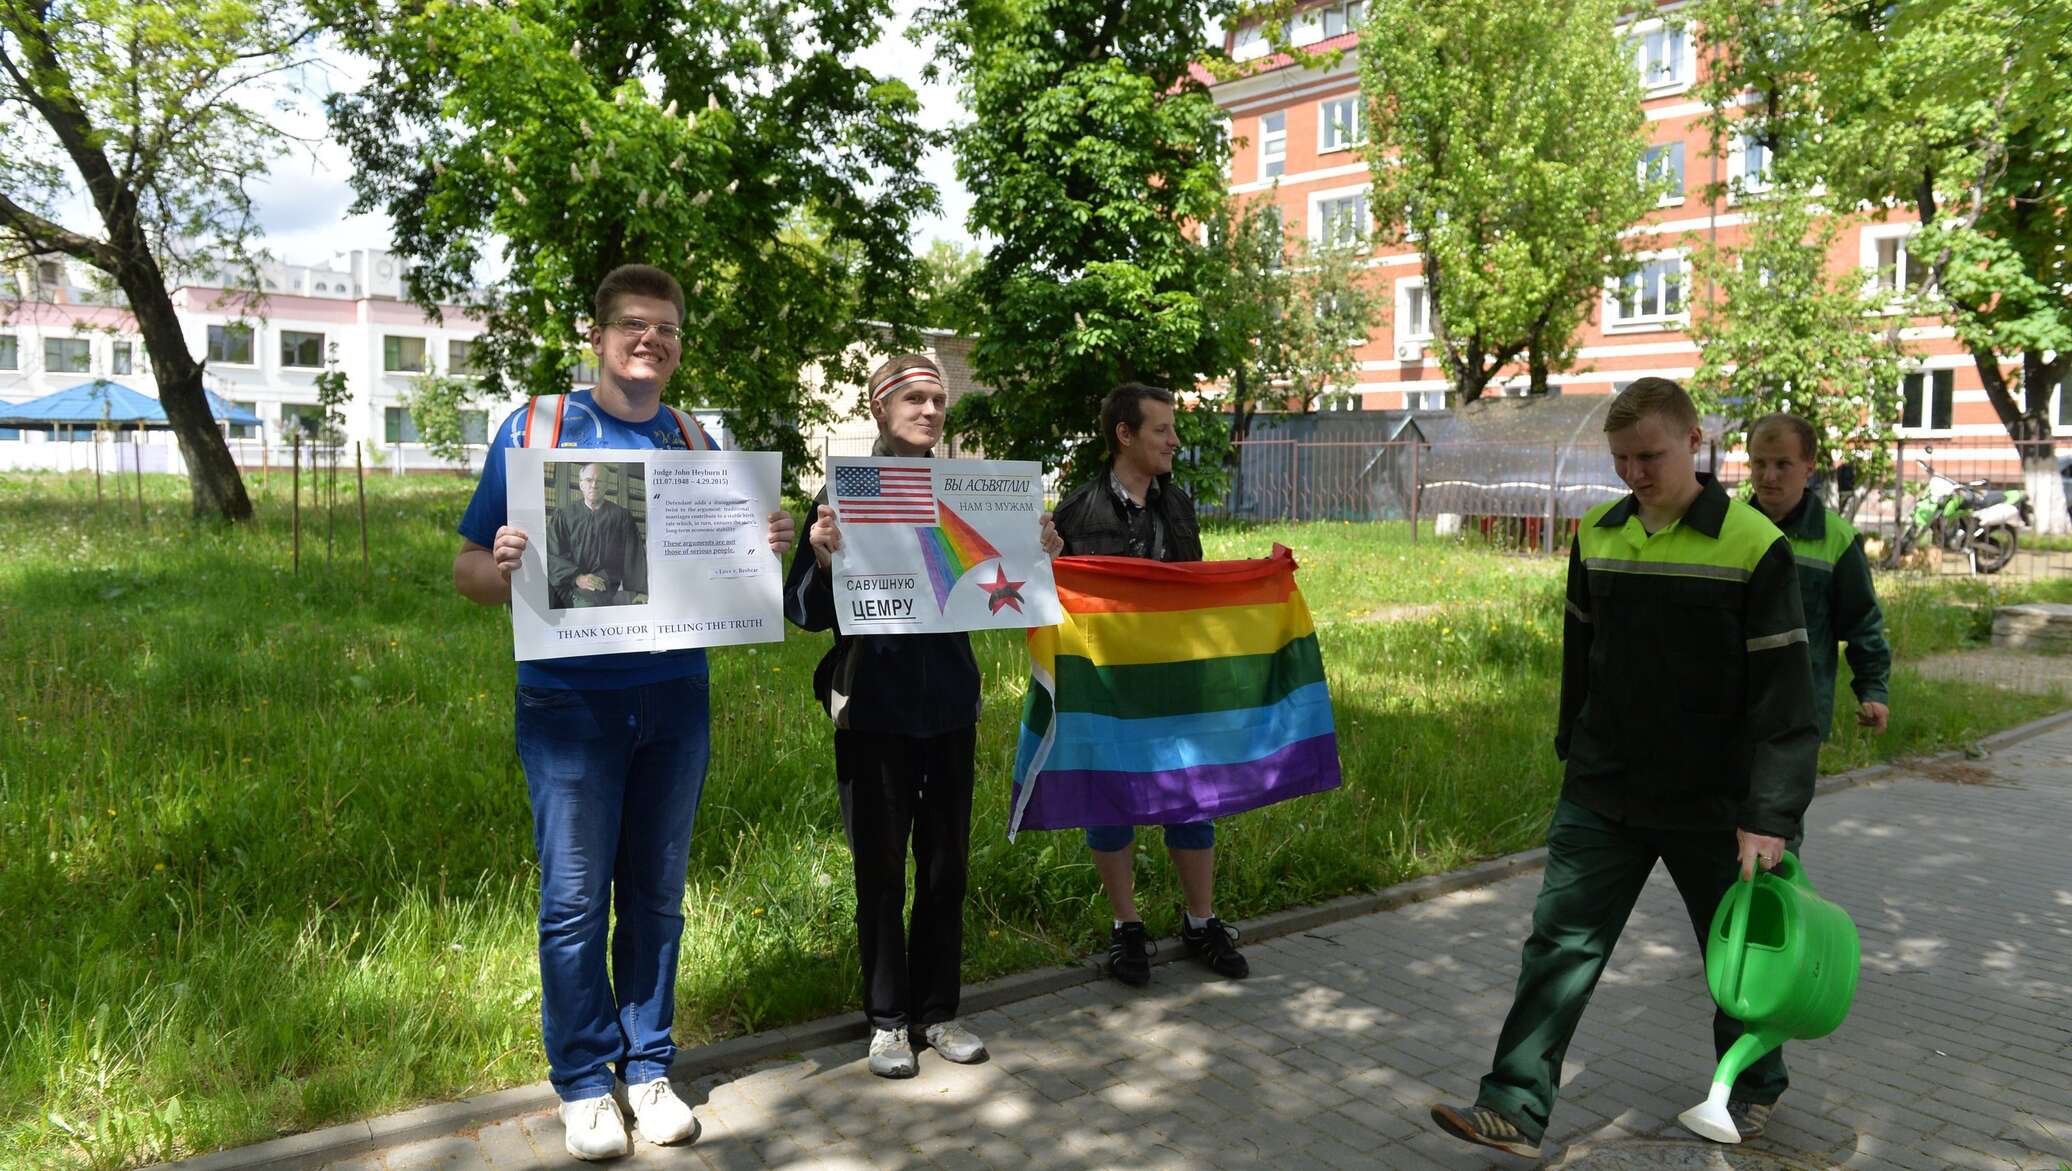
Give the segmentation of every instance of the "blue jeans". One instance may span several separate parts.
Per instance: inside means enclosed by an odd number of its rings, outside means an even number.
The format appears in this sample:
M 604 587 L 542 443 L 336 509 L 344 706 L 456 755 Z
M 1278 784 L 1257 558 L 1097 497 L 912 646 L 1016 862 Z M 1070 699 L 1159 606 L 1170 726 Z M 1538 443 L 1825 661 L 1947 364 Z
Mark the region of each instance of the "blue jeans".
M 709 683 L 699 676 L 622 689 L 579 690 L 518 687 L 515 706 L 516 745 L 527 779 L 540 872 L 539 937 L 543 1031 L 552 1084 L 563 1101 L 611 1092 L 614 1068 L 629 1085 L 665 1076 L 674 1053 L 671 1025 L 690 835 L 709 760 Z M 616 907 L 616 932 L 607 920 Z
M 1165 845 L 1170 849 L 1208 849 L 1214 845 L 1214 821 L 1163 825 Z M 1135 826 L 1105 826 L 1086 828 L 1085 839 L 1090 850 L 1101 852 L 1115 852 L 1130 848 L 1135 838 Z

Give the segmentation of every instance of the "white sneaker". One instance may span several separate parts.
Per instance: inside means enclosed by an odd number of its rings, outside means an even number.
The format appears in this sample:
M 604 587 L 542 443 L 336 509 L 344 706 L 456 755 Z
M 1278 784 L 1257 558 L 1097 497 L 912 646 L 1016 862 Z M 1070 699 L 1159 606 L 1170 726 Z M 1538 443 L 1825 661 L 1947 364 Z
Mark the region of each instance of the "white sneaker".
M 947 1061 L 960 1064 L 973 1064 L 986 1059 L 987 1051 L 982 1041 L 954 1019 L 926 1026 L 923 1032 L 924 1040 Z
M 650 1144 L 665 1145 L 696 1138 L 698 1124 L 690 1107 L 677 1096 L 667 1078 L 663 1077 L 645 1083 L 628 1087 L 628 1100 L 641 1138 Z
M 869 1051 L 868 1067 L 871 1073 L 884 1078 L 908 1078 L 917 1074 L 917 1063 L 910 1044 L 907 1030 L 902 1028 L 897 1030 L 874 1029 Z
M 559 1108 L 559 1116 L 565 1128 L 565 1146 L 570 1155 L 580 1160 L 593 1161 L 623 1156 L 629 1151 L 629 1138 L 617 1103 L 608 1092 L 595 1097 L 563 1102 Z

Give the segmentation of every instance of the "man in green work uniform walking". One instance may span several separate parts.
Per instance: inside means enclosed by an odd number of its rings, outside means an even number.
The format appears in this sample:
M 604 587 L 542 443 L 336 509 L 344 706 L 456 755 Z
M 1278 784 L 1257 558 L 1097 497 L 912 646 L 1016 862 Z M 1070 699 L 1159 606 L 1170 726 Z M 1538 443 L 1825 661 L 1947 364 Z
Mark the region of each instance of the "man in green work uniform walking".
M 1555 749 L 1565 763 L 1565 781 L 1548 833 L 1545 869 L 1514 1000 L 1473 1106 L 1434 1105 L 1436 1123 L 1467 1141 L 1535 1159 L 1551 1114 L 1566 1048 L 1654 863 L 1665 862 L 1702 943 L 1720 899 L 1737 878 L 1776 864 L 1811 799 L 1818 753 L 1807 639 L 1791 547 L 1772 523 L 1694 469 L 1702 434 L 1695 409 L 1681 387 L 1667 379 L 1645 378 L 1632 383 L 1611 406 L 1604 427 L 1617 470 L 1632 495 L 1591 510 L 1580 525 L 1568 567 L 1562 693 Z M 1780 1049 L 1746 1071 L 1728 1106 L 1744 1138 L 1759 1134 L 1787 1079 Z M 1741 1023 L 1716 1012 L 1713 1041 L 1722 1054 L 1740 1034 Z
M 1847 644 L 1859 725 L 1882 736 L 1889 722 L 1888 691 L 1891 655 L 1860 534 L 1844 519 L 1830 511 L 1807 487 L 1816 461 L 1817 437 L 1811 424 L 1796 415 L 1777 413 L 1759 418 L 1749 431 L 1749 459 L 1754 505 L 1786 535 L 1795 556 L 1809 641 L 1817 725 L 1824 739 L 1830 734 L 1836 691 L 1837 641 Z

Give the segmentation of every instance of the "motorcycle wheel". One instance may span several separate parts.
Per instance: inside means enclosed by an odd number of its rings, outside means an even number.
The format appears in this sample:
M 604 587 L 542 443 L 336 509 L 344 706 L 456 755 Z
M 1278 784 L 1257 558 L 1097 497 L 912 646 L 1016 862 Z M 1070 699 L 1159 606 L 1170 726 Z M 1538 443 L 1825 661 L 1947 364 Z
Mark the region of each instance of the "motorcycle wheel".
M 1993 525 L 1980 530 L 1971 538 L 1971 545 L 1977 559 L 1978 571 L 1985 574 L 1997 573 L 2011 561 L 2017 549 L 2017 533 L 2010 525 Z

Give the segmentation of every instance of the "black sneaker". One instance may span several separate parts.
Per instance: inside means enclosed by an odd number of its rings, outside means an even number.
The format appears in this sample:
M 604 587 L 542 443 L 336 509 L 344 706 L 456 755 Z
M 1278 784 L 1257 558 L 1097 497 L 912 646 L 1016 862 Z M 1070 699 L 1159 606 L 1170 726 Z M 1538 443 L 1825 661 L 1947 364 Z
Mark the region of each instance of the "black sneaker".
M 1249 963 L 1237 949 L 1238 930 L 1211 916 L 1200 931 L 1190 928 L 1183 914 L 1181 937 L 1190 954 L 1201 961 L 1213 971 L 1226 978 L 1241 979 L 1249 975 Z
M 1150 978 L 1150 958 L 1153 950 L 1142 922 L 1134 921 L 1111 928 L 1108 971 L 1113 978 L 1127 985 L 1138 987 L 1148 985 Z
M 1468 1142 L 1488 1147 L 1526 1158 L 1539 1159 L 1540 1145 L 1526 1139 L 1514 1124 L 1493 1110 L 1480 1106 L 1464 1107 L 1436 1104 L 1429 1109 L 1432 1119 L 1447 1133 Z
M 1727 1105 L 1727 1111 L 1735 1126 L 1741 1140 L 1745 1142 L 1761 1136 L 1766 1128 L 1767 1123 L 1775 1104 L 1760 1104 L 1738 1099 L 1730 1099 Z

